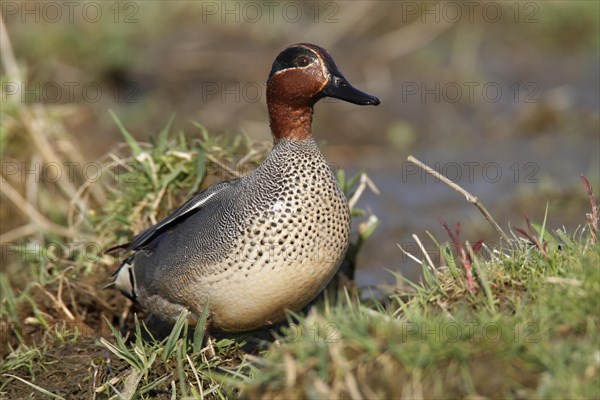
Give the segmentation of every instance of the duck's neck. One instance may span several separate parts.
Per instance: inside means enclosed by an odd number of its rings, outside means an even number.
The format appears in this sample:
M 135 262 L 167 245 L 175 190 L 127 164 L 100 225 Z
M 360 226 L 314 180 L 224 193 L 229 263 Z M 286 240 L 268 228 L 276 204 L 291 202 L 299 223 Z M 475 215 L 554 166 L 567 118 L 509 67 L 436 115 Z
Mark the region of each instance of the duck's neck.
M 268 103 L 268 109 L 271 129 L 273 137 L 274 143 L 277 143 L 280 139 L 285 138 L 291 140 L 304 140 L 312 137 L 311 125 L 312 123 L 313 107 L 308 105 L 298 106 L 274 101 Z

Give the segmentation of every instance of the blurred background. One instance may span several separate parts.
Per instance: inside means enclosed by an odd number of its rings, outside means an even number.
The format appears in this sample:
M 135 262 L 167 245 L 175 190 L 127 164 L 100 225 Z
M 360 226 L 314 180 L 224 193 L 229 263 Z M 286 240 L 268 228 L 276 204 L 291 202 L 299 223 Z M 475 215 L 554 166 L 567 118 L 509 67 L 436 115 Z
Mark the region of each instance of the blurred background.
M 379 226 L 360 254 L 357 281 L 360 286 L 395 281 L 387 270 L 398 271 L 414 279 L 420 267 L 403 255 L 397 245 L 418 253 L 412 234 L 417 233 L 430 251 L 436 250 L 424 232 L 446 239 L 437 217 L 443 217 L 451 226 L 460 221 L 463 240 L 497 242 L 496 234 L 475 207 L 467 203 L 463 197 L 405 161 L 410 153 L 478 196 L 503 228 L 525 226 L 524 214 L 541 225 L 547 205 L 550 228 L 566 227 L 571 231 L 584 224 L 589 205 L 578 176 L 584 173 L 598 193 L 600 177 L 600 41 L 599 2 L 588 1 L 460 2 L 366 1 L 345 2 L 269 2 L 131 1 L 116 2 L 6 1 L 2 2 L 2 114 L 0 136 L 3 180 L 51 221 L 59 221 L 67 213 L 51 201 L 56 191 L 77 189 L 47 189 L 42 197 L 30 195 L 40 180 L 24 179 L 23 171 L 33 170 L 41 180 L 52 180 L 38 168 L 50 159 L 44 153 L 50 144 L 64 165 L 64 161 L 94 162 L 124 140 L 107 110 L 114 110 L 128 130 L 140 141 L 157 134 L 174 112 L 174 127 L 192 135 L 196 130 L 190 121 L 198 121 L 213 135 L 246 133 L 254 141 L 270 141 L 264 86 L 275 56 L 288 45 L 299 42 L 312 42 L 328 49 L 346 78 L 357 87 L 382 99 L 380 107 L 360 107 L 328 99 L 315 106 L 314 132 L 328 161 L 351 174 L 364 169 L 382 193 L 367 192 L 358 204 L 379 216 Z M 2 243 L 20 240 L 32 232 L 20 229 L 29 219 L 5 187 L 0 211 Z M 45 125 L 33 127 L 40 134 L 31 136 L 22 105 L 30 105 L 33 118 L 43 112 Z

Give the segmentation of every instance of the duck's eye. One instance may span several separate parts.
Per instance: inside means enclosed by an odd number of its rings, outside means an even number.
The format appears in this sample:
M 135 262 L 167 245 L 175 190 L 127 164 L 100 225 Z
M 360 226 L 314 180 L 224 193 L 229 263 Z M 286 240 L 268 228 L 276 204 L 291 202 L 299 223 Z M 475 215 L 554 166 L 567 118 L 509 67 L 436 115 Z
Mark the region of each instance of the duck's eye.
M 299 56 L 296 61 L 298 66 L 303 67 L 305 67 L 309 65 L 310 63 L 310 61 L 308 57 L 304 56 Z

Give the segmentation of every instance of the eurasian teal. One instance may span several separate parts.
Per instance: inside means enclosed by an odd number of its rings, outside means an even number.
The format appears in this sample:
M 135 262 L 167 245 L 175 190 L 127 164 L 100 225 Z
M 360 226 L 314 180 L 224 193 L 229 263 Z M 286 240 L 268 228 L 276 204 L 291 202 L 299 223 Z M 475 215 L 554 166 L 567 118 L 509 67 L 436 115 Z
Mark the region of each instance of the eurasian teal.
M 334 275 L 344 256 L 349 242 L 350 218 L 347 202 L 332 172 L 312 137 L 311 126 L 314 103 L 326 96 L 361 105 L 379 105 L 379 99 L 358 90 L 347 82 L 326 50 L 316 45 L 303 43 L 290 46 L 280 53 L 274 61 L 267 83 L 267 104 L 274 146 L 267 158 L 254 172 L 242 178 L 220 183 L 198 194 L 179 207 L 168 217 L 136 236 L 125 248 L 130 253 L 114 276 L 114 285 L 124 294 L 163 320 L 174 321 L 184 308 L 190 312 L 192 320 L 199 317 L 207 300 L 209 304 L 208 328 L 223 331 L 246 331 L 284 320 L 286 310 L 298 311 L 305 306 L 321 292 Z

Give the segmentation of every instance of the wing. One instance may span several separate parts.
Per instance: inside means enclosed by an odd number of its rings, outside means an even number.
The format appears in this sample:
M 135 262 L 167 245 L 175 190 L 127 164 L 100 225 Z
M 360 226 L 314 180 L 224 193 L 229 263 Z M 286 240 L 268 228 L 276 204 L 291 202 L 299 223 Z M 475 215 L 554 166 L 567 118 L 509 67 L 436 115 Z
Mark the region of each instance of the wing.
M 162 233 L 184 221 L 199 210 L 208 204 L 222 198 L 225 193 L 233 189 L 240 179 L 235 179 L 217 184 L 196 195 L 187 201 L 178 208 L 170 215 L 153 226 L 136 235 L 130 243 L 112 248 L 124 248 L 128 251 L 137 250 L 142 248 L 148 245 L 162 234 Z

